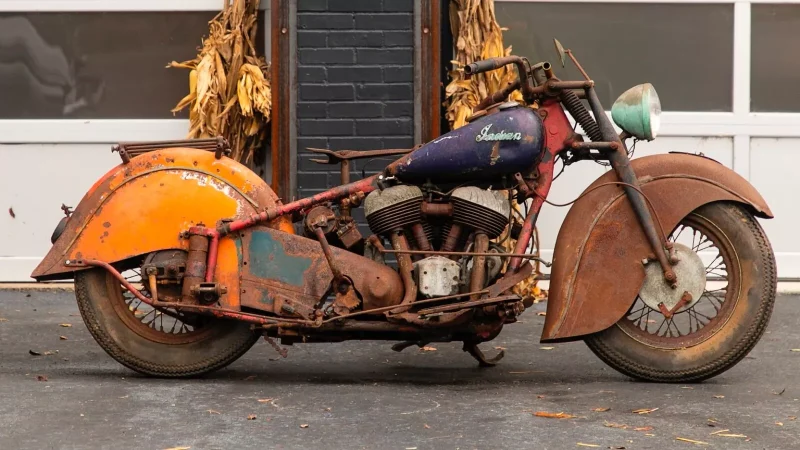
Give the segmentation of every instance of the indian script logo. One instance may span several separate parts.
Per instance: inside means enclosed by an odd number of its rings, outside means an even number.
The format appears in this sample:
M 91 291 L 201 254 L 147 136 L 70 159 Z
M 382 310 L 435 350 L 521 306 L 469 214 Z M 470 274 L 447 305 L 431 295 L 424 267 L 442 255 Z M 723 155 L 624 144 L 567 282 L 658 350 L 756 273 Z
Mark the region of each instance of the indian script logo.
M 475 137 L 476 142 L 489 141 L 518 141 L 522 138 L 520 132 L 506 132 L 505 130 L 495 133 L 491 133 L 489 132 L 493 124 L 489 124 L 484 127 L 481 131 L 479 135 Z

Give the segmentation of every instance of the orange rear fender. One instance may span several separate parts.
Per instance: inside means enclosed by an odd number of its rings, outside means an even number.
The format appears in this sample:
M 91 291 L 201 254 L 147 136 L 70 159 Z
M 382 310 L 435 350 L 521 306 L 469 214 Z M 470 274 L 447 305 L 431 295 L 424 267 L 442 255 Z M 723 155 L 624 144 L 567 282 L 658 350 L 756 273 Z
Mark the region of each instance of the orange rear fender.
M 278 197 L 262 179 L 246 167 L 227 157 L 216 159 L 213 152 L 188 148 L 172 148 L 149 152 L 131 159 L 129 163 L 116 166 L 95 183 L 82 199 L 68 220 L 64 231 L 31 276 L 38 280 L 73 278 L 73 273 L 86 267 L 75 267 L 73 261 L 93 259 L 113 263 L 165 249 L 186 249 L 187 241 L 179 237 L 180 233 L 199 223 L 212 227 L 221 219 L 242 219 L 276 205 Z M 238 258 L 233 241 L 224 237 L 220 243 L 217 271 L 218 281 L 238 277 Z M 293 233 L 291 222 L 285 217 L 269 223 L 270 227 Z

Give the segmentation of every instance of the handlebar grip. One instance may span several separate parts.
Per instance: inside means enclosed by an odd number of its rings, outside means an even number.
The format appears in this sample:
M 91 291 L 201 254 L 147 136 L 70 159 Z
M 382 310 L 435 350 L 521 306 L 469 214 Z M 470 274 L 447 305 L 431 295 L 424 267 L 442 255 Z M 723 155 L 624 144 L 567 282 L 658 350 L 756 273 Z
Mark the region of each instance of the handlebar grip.
M 471 63 L 464 67 L 464 72 L 469 75 L 481 73 L 489 71 L 494 70 L 500 67 L 505 64 L 498 64 L 498 58 L 489 58 L 491 59 L 482 60 Z

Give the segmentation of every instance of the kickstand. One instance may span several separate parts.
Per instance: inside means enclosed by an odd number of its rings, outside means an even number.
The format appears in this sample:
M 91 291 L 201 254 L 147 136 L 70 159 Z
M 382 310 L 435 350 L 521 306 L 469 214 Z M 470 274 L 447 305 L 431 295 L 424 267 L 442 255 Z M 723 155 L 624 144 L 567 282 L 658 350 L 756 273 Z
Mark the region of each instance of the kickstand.
M 431 342 L 429 341 L 406 341 L 397 343 L 392 346 L 391 349 L 396 352 L 401 352 L 407 348 L 416 345 L 421 348 L 425 346 Z
M 288 350 L 284 349 L 286 348 L 281 348 L 273 339 L 265 335 L 264 334 L 264 339 L 277 351 L 282 358 L 287 358 L 288 354 Z
M 496 356 L 490 359 L 486 359 L 486 357 L 483 353 L 478 347 L 478 344 L 474 342 L 469 342 L 465 341 L 463 347 L 463 351 L 467 352 L 479 362 L 479 367 L 491 367 L 496 366 L 499 361 L 504 357 L 504 350 L 500 350 Z

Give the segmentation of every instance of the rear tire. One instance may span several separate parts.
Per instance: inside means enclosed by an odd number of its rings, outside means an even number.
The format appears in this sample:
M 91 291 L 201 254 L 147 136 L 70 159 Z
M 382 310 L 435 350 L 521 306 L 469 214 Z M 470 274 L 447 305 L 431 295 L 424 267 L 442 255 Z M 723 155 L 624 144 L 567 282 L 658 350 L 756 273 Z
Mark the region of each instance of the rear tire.
M 706 234 L 721 250 L 719 254 L 725 253 L 725 274 L 730 276 L 723 300 L 712 304 L 717 314 L 695 331 L 691 332 L 692 322 L 689 318 L 689 333 L 682 336 L 678 330 L 662 335 L 646 323 L 633 326 L 632 311 L 639 303 L 639 297 L 625 317 L 612 327 L 588 337 L 584 341 L 596 355 L 611 367 L 624 374 L 637 379 L 661 382 L 693 382 L 711 378 L 731 368 L 747 355 L 760 339 L 769 321 L 776 296 L 776 266 L 773 252 L 765 233 L 751 213 L 741 205 L 728 203 L 712 203 L 698 208 L 682 221 L 682 225 L 693 223 L 695 228 L 707 228 Z M 657 310 L 644 311 L 652 314 L 656 323 L 663 315 Z M 707 317 L 695 313 L 694 320 Z
M 108 354 L 126 367 L 143 374 L 160 377 L 190 377 L 209 373 L 227 366 L 248 351 L 259 338 L 259 334 L 250 329 L 250 324 L 234 321 L 203 317 L 203 327 L 184 333 L 168 333 L 144 326 L 124 298 L 121 285 L 107 270 L 98 268 L 76 273 L 75 289 L 78 306 L 83 320 L 93 337 Z

